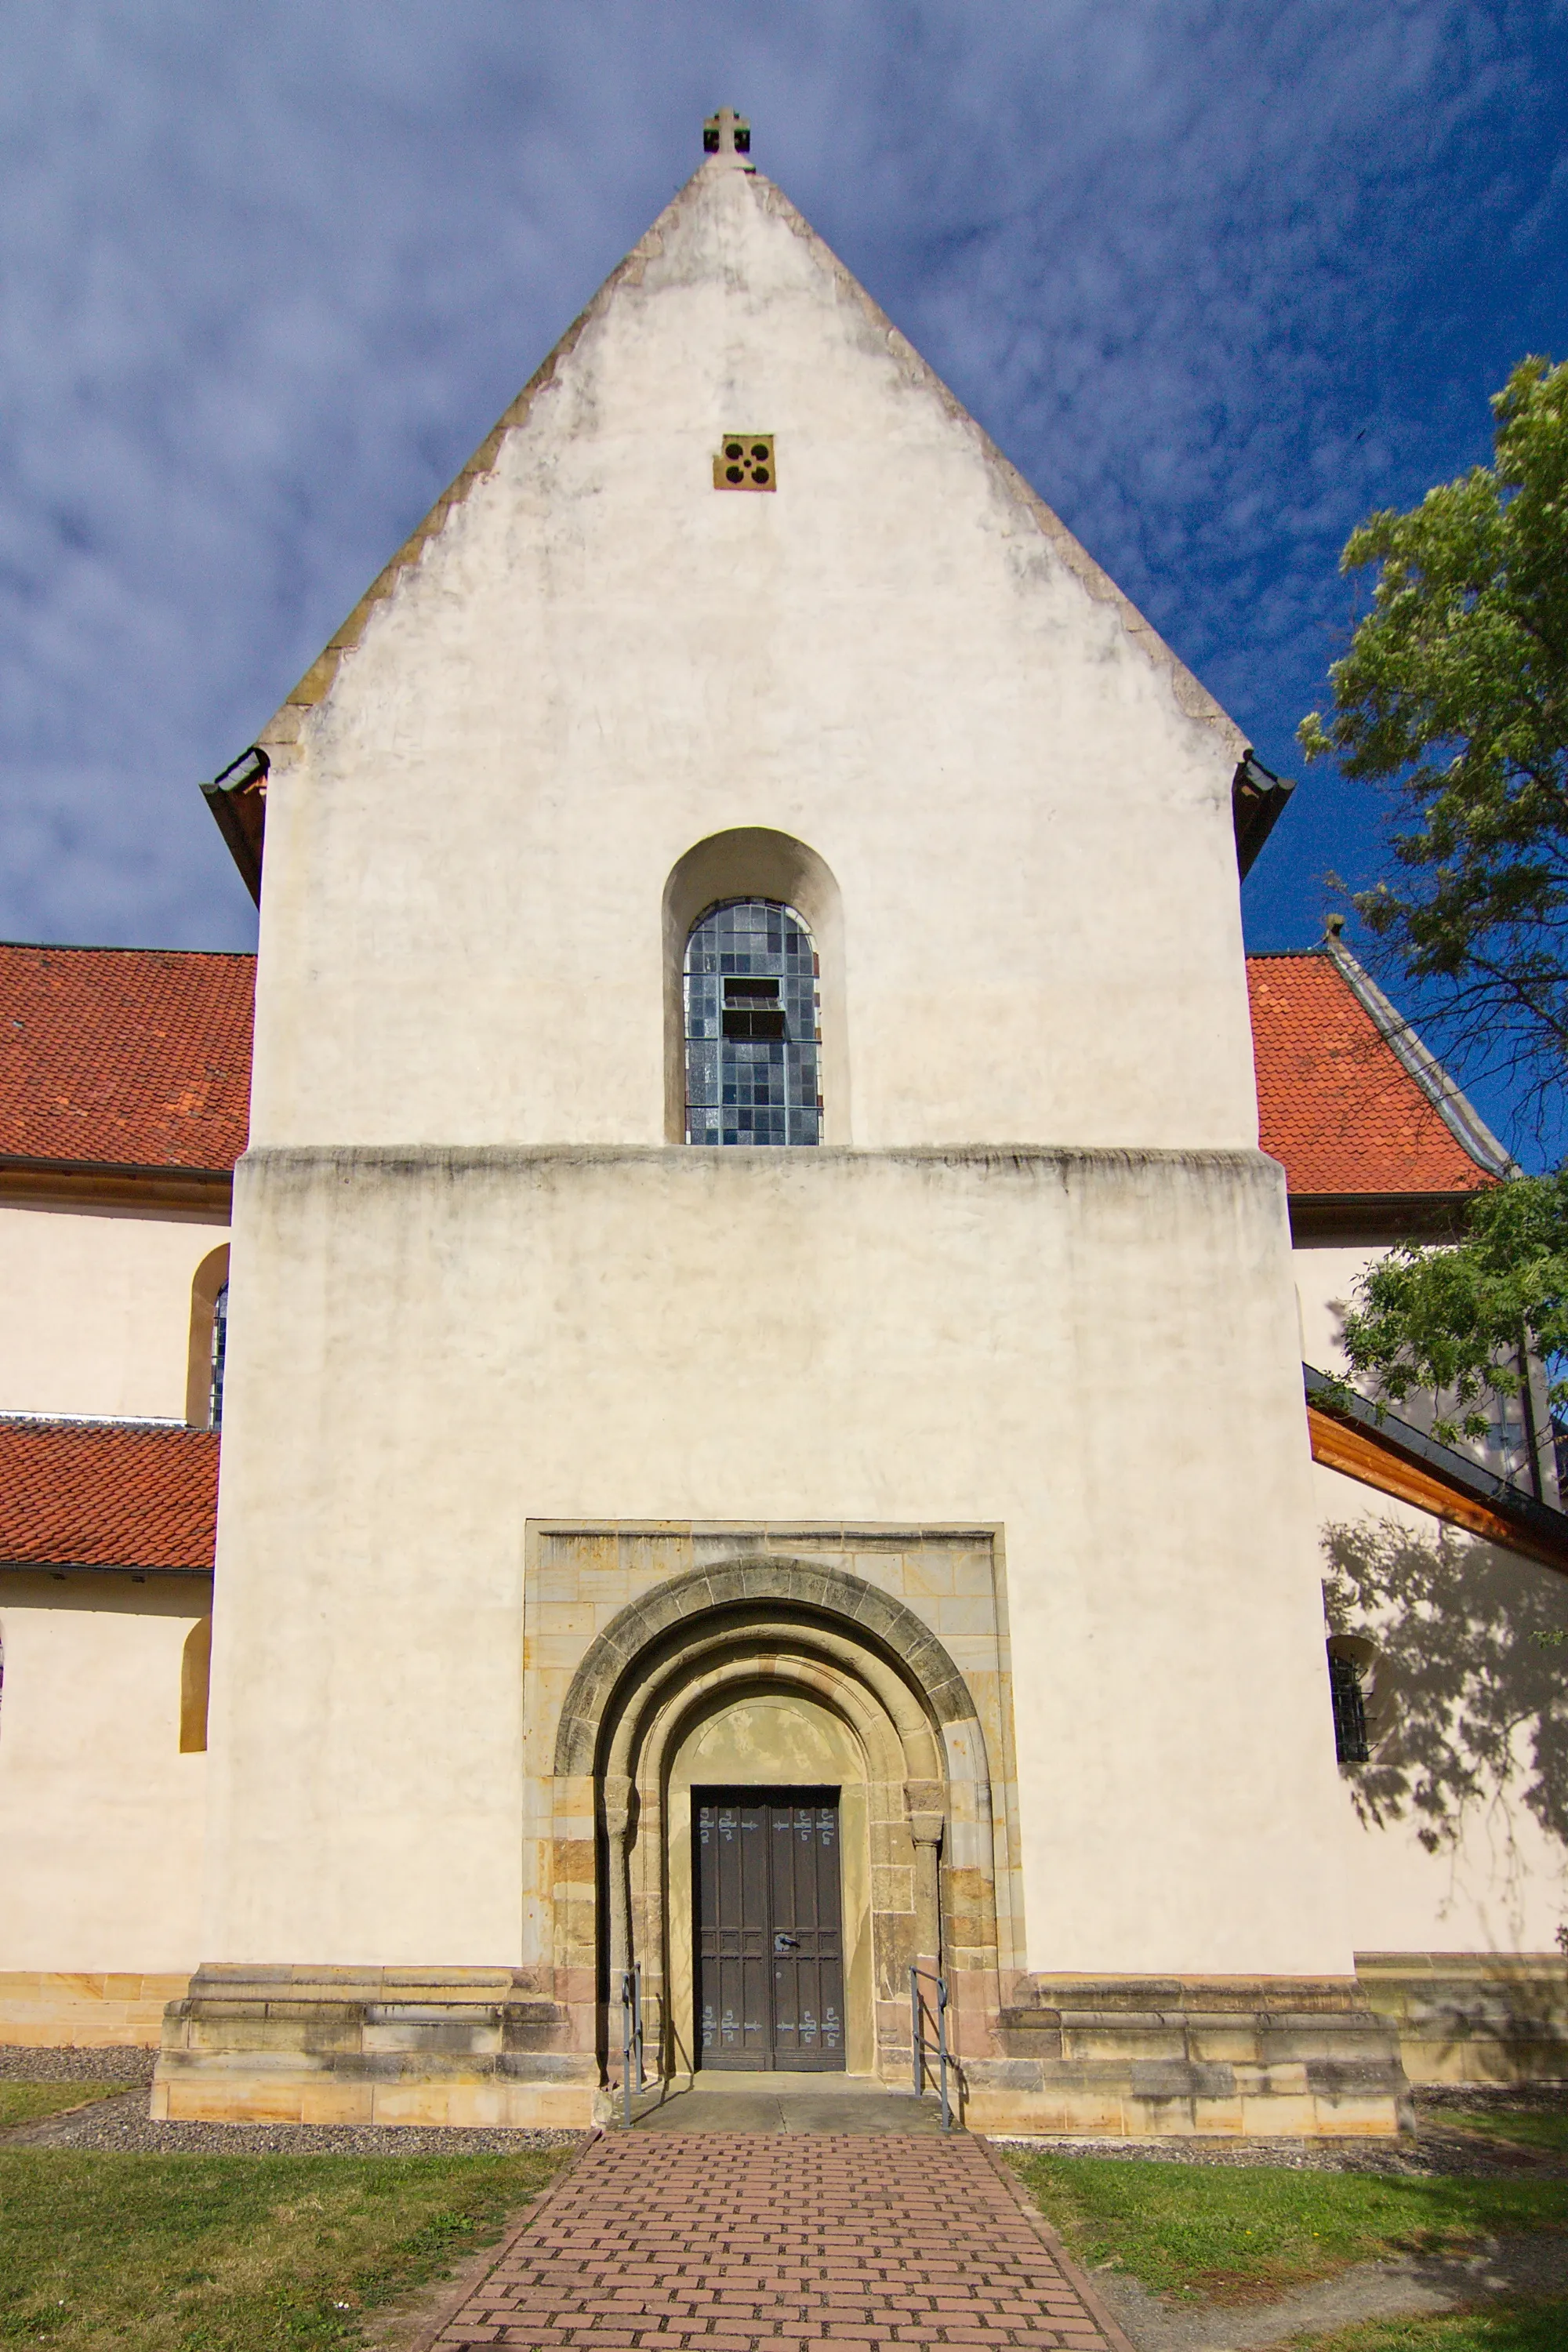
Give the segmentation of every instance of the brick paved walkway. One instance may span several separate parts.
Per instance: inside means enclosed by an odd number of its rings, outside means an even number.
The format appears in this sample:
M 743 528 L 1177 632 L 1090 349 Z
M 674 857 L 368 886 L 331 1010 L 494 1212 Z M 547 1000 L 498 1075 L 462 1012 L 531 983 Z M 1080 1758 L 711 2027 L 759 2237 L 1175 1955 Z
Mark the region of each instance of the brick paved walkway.
M 977 2142 L 877 2135 L 611 2135 L 596 2142 L 429 2345 L 445 2352 L 479 2346 L 639 2352 L 785 2352 L 841 2343 L 853 2347 L 1074 2347 L 1074 2352 L 1129 2352 L 1116 2329 L 1092 2314 L 1068 2272 Z

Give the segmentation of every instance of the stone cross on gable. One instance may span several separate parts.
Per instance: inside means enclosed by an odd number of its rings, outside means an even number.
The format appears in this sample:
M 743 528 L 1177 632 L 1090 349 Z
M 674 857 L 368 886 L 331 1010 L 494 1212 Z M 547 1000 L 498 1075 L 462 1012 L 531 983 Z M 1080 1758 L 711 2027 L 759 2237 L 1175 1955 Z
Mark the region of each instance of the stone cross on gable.
M 738 115 L 733 109 L 726 106 L 707 121 L 704 127 L 703 144 L 705 154 L 729 160 L 750 156 L 751 127 L 748 120 Z

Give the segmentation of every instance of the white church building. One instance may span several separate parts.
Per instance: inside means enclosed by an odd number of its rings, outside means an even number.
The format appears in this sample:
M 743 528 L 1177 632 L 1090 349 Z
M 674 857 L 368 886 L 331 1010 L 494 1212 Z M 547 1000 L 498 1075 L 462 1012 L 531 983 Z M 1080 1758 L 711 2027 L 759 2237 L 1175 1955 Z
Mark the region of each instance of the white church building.
M 625 1981 L 641 1991 L 644 2105 L 713 2067 L 910 2078 L 911 1973 L 929 2025 L 942 1997 L 963 2118 L 982 2130 L 1384 2134 L 1408 2116 L 1408 2082 L 1568 2073 L 1568 1790 L 1552 1730 L 1562 1667 L 1534 1636 L 1568 1625 L 1568 1540 L 1546 1429 L 1527 1418 L 1471 1457 L 1322 1387 L 1356 1273 L 1395 1239 L 1437 1234 L 1507 1156 L 1337 938 L 1308 954 L 1246 959 L 1240 884 L 1289 791 L 750 158 L 728 111 L 706 156 L 210 800 L 261 910 L 258 956 L 0 948 L 0 2041 L 162 2043 L 153 2112 L 171 2116 L 580 2125 L 619 2109 Z

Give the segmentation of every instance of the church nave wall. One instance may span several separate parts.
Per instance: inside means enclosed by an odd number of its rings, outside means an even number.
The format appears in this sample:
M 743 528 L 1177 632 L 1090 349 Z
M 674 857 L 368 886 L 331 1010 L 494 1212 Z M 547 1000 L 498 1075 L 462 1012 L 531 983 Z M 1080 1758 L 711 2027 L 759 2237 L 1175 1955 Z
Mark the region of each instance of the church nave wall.
M 195 1278 L 201 1265 L 226 1239 L 226 1224 L 209 1217 L 162 1210 L 0 1202 L 0 1294 L 6 1305 L 0 1347 L 0 1412 L 184 1421 L 187 1413 Z
M 0 1978 L 8 1971 L 155 1976 L 187 1969 L 200 1955 L 206 1755 L 182 1751 L 182 1681 L 186 1639 L 212 1606 L 209 1580 L 192 1577 L 7 1570 L 0 1580 L 0 1633 L 4 1639 L 5 1685 L 0 1703 Z
M 1568 1920 L 1568 1777 L 1562 1736 L 1568 1720 L 1568 1652 L 1549 1638 L 1568 1632 L 1568 1578 L 1320 1465 L 1315 1465 L 1329 1626 L 1333 1635 L 1363 1639 L 1369 1760 L 1342 1766 L 1342 1843 L 1356 1949 L 1374 1953 L 1556 1954 L 1558 1928 Z

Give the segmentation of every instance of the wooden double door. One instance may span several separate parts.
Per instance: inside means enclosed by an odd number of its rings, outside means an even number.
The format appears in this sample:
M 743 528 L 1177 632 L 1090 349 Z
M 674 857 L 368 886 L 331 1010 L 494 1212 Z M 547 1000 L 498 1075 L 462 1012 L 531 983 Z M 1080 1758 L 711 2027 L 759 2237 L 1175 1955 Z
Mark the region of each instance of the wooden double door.
M 844 2071 L 845 2051 L 839 1790 L 828 1788 L 695 1789 L 693 1823 L 698 2064 L 703 2069 Z

